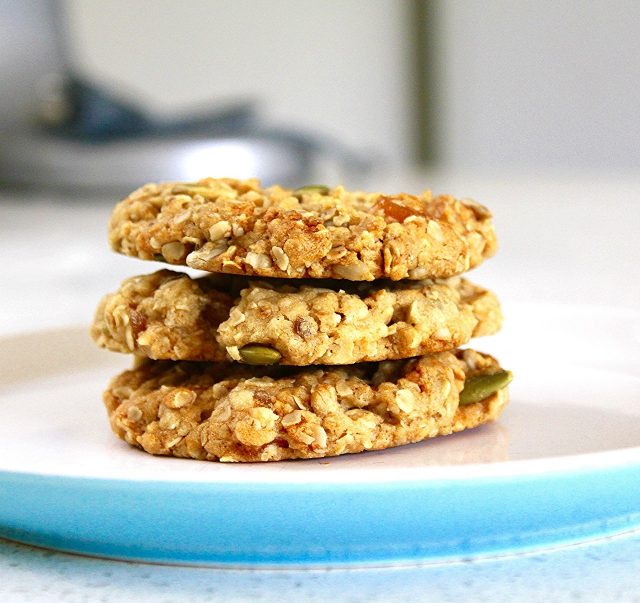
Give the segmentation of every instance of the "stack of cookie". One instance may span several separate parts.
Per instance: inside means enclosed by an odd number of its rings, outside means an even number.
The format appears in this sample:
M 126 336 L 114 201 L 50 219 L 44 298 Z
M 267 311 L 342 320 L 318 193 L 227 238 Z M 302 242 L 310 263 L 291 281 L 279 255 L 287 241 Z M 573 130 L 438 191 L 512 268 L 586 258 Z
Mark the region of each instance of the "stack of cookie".
M 124 254 L 208 272 L 198 277 L 167 269 L 129 279 L 100 303 L 91 332 L 97 344 L 110 350 L 136 354 L 135 367 L 114 378 L 104 396 L 112 429 L 121 439 L 150 453 L 216 461 L 262 461 L 321 457 L 387 448 L 471 428 L 497 417 L 505 406 L 510 375 L 491 356 L 457 348 L 476 336 L 494 334 L 501 326 L 500 304 L 492 293 L 458 276 L 494 253 L 496 241 L 489 211 L 479 204 L 443 196 L 349 192 L 340 187 L 308 186 L 293 191 L 278 186 L 262 189 L 257 180 L 206 179 L 196 183 L 145 185 L 117 205 L 110 220 L 109 238 L 113 250 Z

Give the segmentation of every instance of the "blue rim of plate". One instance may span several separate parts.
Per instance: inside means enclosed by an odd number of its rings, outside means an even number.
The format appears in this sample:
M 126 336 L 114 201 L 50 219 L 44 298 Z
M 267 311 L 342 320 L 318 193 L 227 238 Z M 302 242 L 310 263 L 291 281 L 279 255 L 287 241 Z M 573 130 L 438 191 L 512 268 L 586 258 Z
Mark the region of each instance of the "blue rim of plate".
M 389 481 L 236 483 L 227 481 L 150 481 L 51 476 L 28 473 L 0 472 L 0 537 L 57 550 L 117 559 L 176 564 L 259 567 L 332 566 L 409 563 L 449 560 L 516 553 L 584 541 L 631 530 L 640 526 L 640 464 L 632 453 L 629 463 L 594 463 L 593 467 L 502 474 L 489 472 L 470 479 L 443 478 Z

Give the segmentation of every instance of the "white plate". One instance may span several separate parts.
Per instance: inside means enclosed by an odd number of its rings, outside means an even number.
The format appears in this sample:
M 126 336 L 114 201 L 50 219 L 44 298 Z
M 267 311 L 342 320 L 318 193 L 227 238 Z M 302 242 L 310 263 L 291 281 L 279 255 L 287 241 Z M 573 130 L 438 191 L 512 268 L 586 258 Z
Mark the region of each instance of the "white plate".
M 388 562 L 499 553 L 599 536 L 640 525 L 640 321 L 637 312 L 610 309 L 530 305 L 505 308 L 508 322 L 500 336 L 476 341 L 473 347 L 496 354 L 503 365 L 515 372 L 511 403 L 499 421 L 465 433 L 386 451 L 320 460 L 248 465 L 208 463 L 153 457 L 128 446 L 110 434 L 100 394 L 114 373 L 129 366 L 129 358 L 94 349 L 84 329 L 32 333 L 0 340 L 0 416 L 0 535 L 49 547 L 114 557 L 190 563 L 241 564 L 316 564 Z

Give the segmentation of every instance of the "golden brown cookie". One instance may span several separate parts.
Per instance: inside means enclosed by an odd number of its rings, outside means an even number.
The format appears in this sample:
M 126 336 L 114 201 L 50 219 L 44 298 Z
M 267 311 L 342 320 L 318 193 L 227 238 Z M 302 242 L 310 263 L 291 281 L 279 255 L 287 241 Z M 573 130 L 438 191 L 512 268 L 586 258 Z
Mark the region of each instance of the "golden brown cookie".
M 433 197 L 429 191 L 421 195 L 350 192 L 341 187 L 308 187 L 292 190 L 274 186 L 263 190 L 257 180 L 207 179 L 194 183 L 147 184 L 116 205 L 110 221 L 109 240 L 113 249 L 124 254 L 214 272 L 286 278 L 333 278 L 357 281 L 441 278 L 459 274 L 477 265 L 496 251 L 496 240 L 489 210 L 475 202 L 444 196 Z
M 104 396 L 112 429 L 119 437 L 149 453 L 214 461 L 245 462 L 324 457 L 392 447 L 475 427 L 498 416 L 508 401 L 507 385 L 511 375 L 501 369 L 494 358 L 470 350 L 447 352 L 415 359 L 330 368 L 250 367 L 237 364 L 149 361 L 114 378 Z M 461 398 L 473 399 L 479 395 L 481 399 L 461 405 Z M 491 381 L 483 387 L 482 379 Z
M 278 363 L 287 365 L 344 364 L 405 358 L 454 349 L 476 336 L 493 334 L 500 328 L 502 318 L 498 301 L 492 293 L 458 277 L 442 281 L 377 281 L 373 283 L 338 281 L 255 281 L 240 277 L 209 276 L 193 279 L 185 274 L 164 270 L 152 274 L 130 278 L 123 282 L 119 290 L 103 299 L 97 311 L 91 333 L 98 345 L 119 352 L 131 352 L 155 359 L 220 361 L 227 359 L 258 364 Z

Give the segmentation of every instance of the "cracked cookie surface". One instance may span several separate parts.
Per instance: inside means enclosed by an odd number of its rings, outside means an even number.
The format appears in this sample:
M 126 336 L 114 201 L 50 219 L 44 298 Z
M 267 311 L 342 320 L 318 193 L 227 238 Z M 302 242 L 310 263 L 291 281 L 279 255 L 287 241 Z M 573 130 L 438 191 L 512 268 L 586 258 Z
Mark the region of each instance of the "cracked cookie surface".
M 135 191 L 115 207 L 110 220 L 109 240 L 113 250 L 127 255 L 214 272 L 286 278 L 334 278 L 358 281 L 442 278 L 461 274 L 495 253 L 496 241 L 490 213 L 485 207 L 470 200 L 460 200 L 444 195 L 435 197 L 428 191 L 420 195 L 350 192 L 341 187 L 314 187 L 292 190 L 279 187 L 261 188 L 259 181 L 208 178 L 194 183 L 149 184 Z
M 214 461 L 245 462 L 316 458 L 388 448 L 472 428 L 497 418 L 509 399 L 506 386 L 474 404 L 459 405 L 460 393 L 468 377 L 499 372 L 500 366 L 492 357 L 470 350 L 436 354 L 415 359 L 330 368 L 249 367 L 237 364 L 149 361 L 116 377 L 103 395 L 111 426 L 116 435 L 130 444 L 153 454 Z
M 341 281 L 263 281 L 213 275 L 194 279 L 183 273 L 163 270 L 152 274 L 126 279 L 116 293 L 106 296 L 99 305 L 91 332 L 98 345 L 119 352 L 134 353 L 156 359 L 221 361 L 227 359 L 241 361 L 243 347 L 256 344 L 278 352 L 280 365 L 344 364 L 405 358 L 454 349 L 474 337 L 493 334 L 500 329 L 502 318 L 498 301 L 492 293 L 457 276 L 443 281 L 419 281 L 360 283 Z

